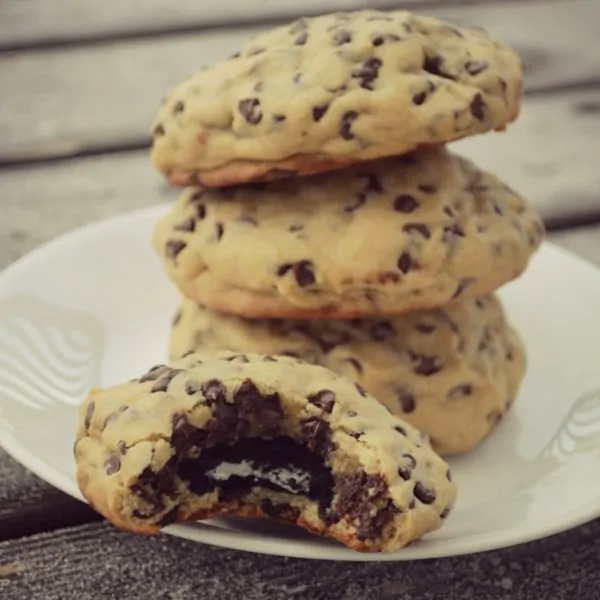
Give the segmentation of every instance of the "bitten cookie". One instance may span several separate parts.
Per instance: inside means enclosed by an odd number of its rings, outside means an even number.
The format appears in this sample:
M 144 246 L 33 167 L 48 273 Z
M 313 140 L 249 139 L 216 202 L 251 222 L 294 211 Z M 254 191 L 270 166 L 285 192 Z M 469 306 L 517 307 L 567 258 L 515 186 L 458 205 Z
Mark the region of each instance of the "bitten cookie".
M 153 125 L 152 162 L 176 185 L 222 186 L 326 171 L 381 157 L 406 153 L 420 146 L 440 144 L 493 129 L 502 129 L 519 115 L 522 96 L 522 64 L 517 54 L 478 29 L 458 28 L 433 18 L 402 12 L 382 12 L 367 10 L 300 20 L 255 37 L 234 57 L 194 74 L 169 93 Z
M 489 435 L 513 402 L 525 372 L 526 359 L 523 345 L 517 333 L 508 323 L 499 300 L 495 295 L 464 301 L 447 308 L 413 313 L 390 318 L 369 318 L 351 321 L 335 320 L 305 321 L 279 320 L 249 320 L 212 311 L 187 300 L 183 301 L 174 321 L 170 345 L 172 360 L 197 349 L 208 352 L 224 350 L 294 356 L 310 363 L 320 364 L 357 382 L 395 414 L 429 435 L 433 449 L 443 455 L 465 452 Z
M 168 366 L 158 366 L 132 382 L 92 392 L 81 408 L 75 449 L 79 487 L 92 506 L 116 525 L 130 531 L 151 535 L 168 523 L 195 520 L 223 514 L 276 518 L 338 540 L 359 551 L 392 551 L 439 527 L 455 502 L 456 492 L 447 464 L 432 451 L 424 435 L 394 416 L 356 384 L 326 369 L 286 357 L 221 353 L 217 355 L 192 354 Z
M 389 158 L 327 174 L 216 190 L 190 189 L 156 226 L 153 244 L 163 260 L 167 274 L 185 296 L 219 311 L 252 318 L 347 318 L 378 314 L 393 314 L 445 305 L 450 301 L 477 297 L 491 292 L 522 273 L 545 233 L 537 212 L 496 177 L 476 168 L 472 163 L 439 147 L 400 157 Z

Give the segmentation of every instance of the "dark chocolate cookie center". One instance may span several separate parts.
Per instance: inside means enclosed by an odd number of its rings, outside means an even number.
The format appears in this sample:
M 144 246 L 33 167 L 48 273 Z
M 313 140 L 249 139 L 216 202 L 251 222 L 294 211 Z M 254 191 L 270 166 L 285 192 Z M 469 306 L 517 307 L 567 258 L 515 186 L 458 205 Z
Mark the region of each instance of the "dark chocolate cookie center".
M 186 482 L 192 492 L 199 495 L 207 493 L 219 487 L 221 498 L 229 500 L 242 497 L 248 493 L 252 487 L 258 486 L 277 491 L 306 496 L 317 502 L 322 506 L 329 506 L 333 495 L 334 481 L 332 474 L 318 455 L 305 446 L 289 438 L 281 436 L 270 439 L 256 438 L 244 438 L 231 445 L 220 444 L 203 450 L 200 457 L 184 459 L 178 467 L 179 476 Z

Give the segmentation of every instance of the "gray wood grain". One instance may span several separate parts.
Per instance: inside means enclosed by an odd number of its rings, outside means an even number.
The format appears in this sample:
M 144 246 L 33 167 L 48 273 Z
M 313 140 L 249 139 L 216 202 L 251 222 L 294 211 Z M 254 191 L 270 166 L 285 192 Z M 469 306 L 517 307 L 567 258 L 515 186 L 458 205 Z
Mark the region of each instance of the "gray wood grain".
M 298 15 L 307 15 L 340 10 L 387 7 L 419 9 L 437 4 L 464 4 L 485 3 L 491 0 L 390 0 L 286 0 L 221 0 L 217 2 L 204 2 L 196 0 L 145 0 L 142 6 L 138 0 L 120 0 L 111 4 L 110 11 L 105 5 L 94 0 L 63 0 L 59 3 L 46 0 L 31 0 L 24 2 L 17 0 L 0 2 L 0 48 L 25 47 L 29 44 L 48 44 L 76 39 L 80 40 L 120 36 L 143 32 L 160 32 L 239 22 L 259 22 L 267 18 L 293 18 Z
M 433 600 L 597 600 L 600 586 L 600 520 L 561 535 L 511 549 L 468 556 L 408 563 L 348 563 L 300 560 L 244 553 L 206 546 L 161 535 L 152 539 L 121 533 L 106 524 L 92 524 L 0 544 L 0 566 L 7 575 L 0 575 L 0 596 L 18 600 L 156 599 L 283 600 Z
M 226 29 L 148 40 L 137 40 L 72 49 L 37 52 L 0 53 L 0 161 L 11 156 L 71 154 L 73 147 L 108 146 L 146 142 L 150 125 L 165 92 L 191 72 L 205 64 L 211 64 L 235 51 L 246 38 L 259 31 L 261 27 Z M 600 78 L 600 38 L 595 31 L 600 18 L 600 3 L 593 0 L 556 1 L 546 2 L 497 4 L 441 10 L 435 13 L 456 22 L 481 26 L 522 52 L 528 71 L 526 85 L 529 92 Z

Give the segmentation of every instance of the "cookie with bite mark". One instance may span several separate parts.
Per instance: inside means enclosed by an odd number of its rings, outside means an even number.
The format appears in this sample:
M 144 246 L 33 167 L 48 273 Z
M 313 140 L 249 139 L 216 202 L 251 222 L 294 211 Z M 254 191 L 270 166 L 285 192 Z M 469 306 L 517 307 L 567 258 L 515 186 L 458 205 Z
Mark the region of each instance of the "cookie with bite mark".
M 223 352 L 217 355 L 193 353 L 167 366 L 160 364 L 136 380 L 92 392 L 81 406 L 75 449 L 78 485 L 90 504 L 116 526 L 136 533 L 153 534 L 169 523 L 192 521 L 225 514 L 278 519 L 337 540 L 356 551 L 391 552 L 441 526 L 455 502 L 457 492 L 446 463 L 432 451 L 425 435 L 393 415 L 359 386 L 329 370 L 288 357 Z

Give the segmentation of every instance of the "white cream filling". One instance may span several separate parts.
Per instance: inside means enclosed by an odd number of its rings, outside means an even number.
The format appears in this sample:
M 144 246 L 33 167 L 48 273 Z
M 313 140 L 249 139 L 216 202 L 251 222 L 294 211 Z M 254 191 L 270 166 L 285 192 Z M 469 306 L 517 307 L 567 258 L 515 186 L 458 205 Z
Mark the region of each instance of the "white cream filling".
M 227 481 L 231 476 L 248 477 L 254 477 L 260 480 L 268 481 L 273 484 L 292 493 L 298 493 L 298 491 L 308 493 L 310 489 L 310 475 L 303 471 L 292 468 L 281 468 L 267 469 L 253 466 L 248 460 L 237 463 L 224 462 L 205 473 L 210 478 L 217 481 Z

